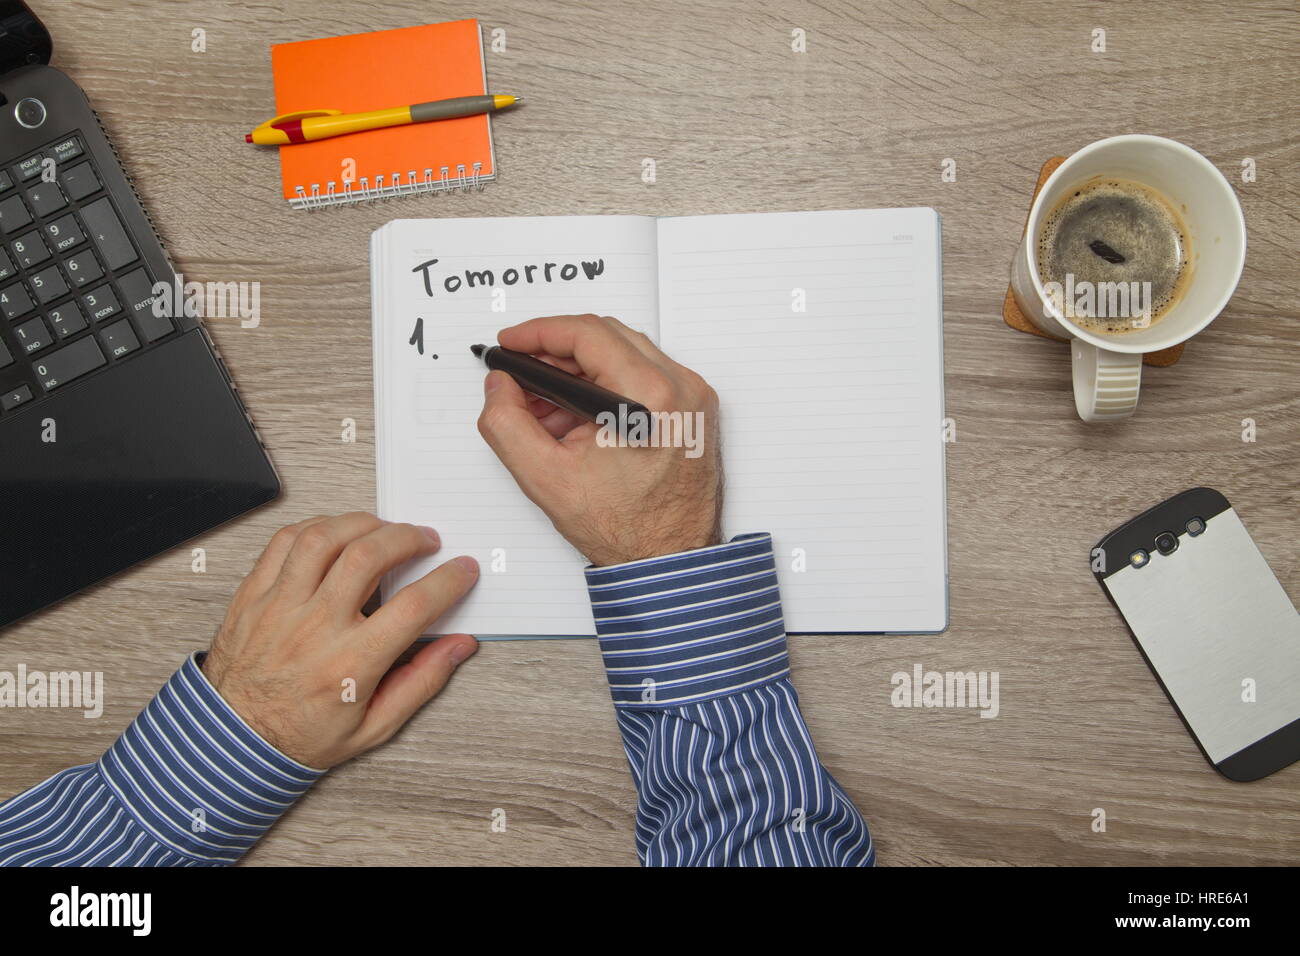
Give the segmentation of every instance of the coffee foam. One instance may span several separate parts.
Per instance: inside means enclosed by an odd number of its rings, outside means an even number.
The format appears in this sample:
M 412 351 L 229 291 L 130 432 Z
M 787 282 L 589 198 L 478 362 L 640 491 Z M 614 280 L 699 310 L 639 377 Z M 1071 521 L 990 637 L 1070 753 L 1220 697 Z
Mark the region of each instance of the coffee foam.
M 1189 231 L 1164 197 L 1143 184 L 1115 178 L 1095 177 L 1069 191 L 1039 224 L 1036 261 L 1041 282 L 1066 284 L 1066 273 L 1073 273 L 1074 283 L 1151 282 L 1150 322 L 1158 321 L 1183 294 L 1190 271 Z M 1079 325 L 1097 332 L 1118 333 L 1134 331 L 1133 316 L 1075 315 L 1070 318 Z M 1099 240 L 1124 256 L 1123 264 L 1107 261 L 1088 244 Z

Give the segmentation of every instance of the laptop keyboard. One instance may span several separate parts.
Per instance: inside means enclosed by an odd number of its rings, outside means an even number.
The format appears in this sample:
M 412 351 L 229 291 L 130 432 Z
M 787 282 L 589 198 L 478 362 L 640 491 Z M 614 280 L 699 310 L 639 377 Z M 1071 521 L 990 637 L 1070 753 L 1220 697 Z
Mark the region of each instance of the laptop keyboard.
M 129 359 L 176 331 L 171 318 L 154 314 L 153 275 L 130 237 L 81 138 L 73 133 L 35 153 L 12 157 L 0 167 L 0 419 L 101 368 Z M 54 160 L 55 179 L 45 181 L 46 159 Z

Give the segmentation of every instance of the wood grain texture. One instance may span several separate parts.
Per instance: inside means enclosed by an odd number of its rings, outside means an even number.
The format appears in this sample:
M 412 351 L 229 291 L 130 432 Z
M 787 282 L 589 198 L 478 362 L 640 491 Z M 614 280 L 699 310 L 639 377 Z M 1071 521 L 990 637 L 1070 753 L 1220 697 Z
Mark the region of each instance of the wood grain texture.
M 795 681 L 822 758 L 867 816 L 884 864 L 1292 864 L 1300 860 L 1299 766 L 1247 786 L 1226 781 L 1207 767 L 1085 566 L 1090 547 L 1112 527 L 1179 489 L 1205 483 L 1227 493 L 1292 597 L 1300 596 L 1297 460 L 1300 455 L 1300 344 L 1294 260 L 1300 138 L 1288 117 L 1297 98 L 1296 19 L 1291 4 L 1182 2 L 1092 5 L 1026 2 L 601 3 L 244 2 L 35 1 L 56 39 L 56 63 L 88 90 L 181 269 L 189 278 L 262 282 L 262 326 L 209 323 L 284 477 L 285 496 L 273 505 L 203 537 L 209 571 L 195 576 L 184 546 L 7 630 L 0 642 L 0 668 L 104 670 L 109 701 L 99 721 L 68 712 L 0 711 L 0 793 L 8 795 L 102 752 L 190 650 L 206 646 L 236 585 L 275 528 L 308 515 L 374 507 L 367 242 L 370 231 L 394 217 L 628 213 L 665 215 L 930 204 L 943 214 L 947 407 L 959 439 L 947 448 L 952 627 L 937 637 L 802 637 L 791 641 Z M 594 644 L 560 642 L 489 644 L 390 745 L 330 774 L 247 858 L 251 864 L 633 864 L 633 794 Z M 1203 151 L 1235 184 L 1249 223 L 1249 260 L 1236 298 L 1174 368 L 1148 369 L 1138 417 L 1120 426 L 1086 426 L 1073 416 L 1067 348 L 1008 330 L 999 313 L 1029 194 L 1042 161 L 1107 135 L 1142 131 L 1170 136 Z M 488 55 L 492 88 L 526 93 L 529 106 L 497 124 L 500 181 L 480 194 L 404 200 L 308 215 L 285 208 L 274 153 L 245 147 L 241 136 L 273 109 L 269 43 L 473 16 L 506 31 L 508 51 Z M 890 674 L 913 667 L 1000 672 L 1002 714 L 892 708 Z M 1107 30 L 1107 53 L 1089 53 L 1091 28 Z M 346 417 L 361 426 L 357 444 L 338 440 Z M 791 29 L 807 30 L 807 54 L 790 51 Z M 1258 182 L 1241 183 L 1242 158 L 1257 160 Z M 642 158 L 657 160 L 657 183 L 640 181 Z M 207 53 L 190 52 L 193 29 L 207 30 Z M 957 182 L 941 183 L 940 162 L 957 160 Z M 1107 833 L 1089 829 L 1095 807 L 1108 813 Z M 493 809 L 506 810 L 506 832 L 489 832 Z M 1241 441 L 1243 418 L 1256 420 L 1258 441 Z

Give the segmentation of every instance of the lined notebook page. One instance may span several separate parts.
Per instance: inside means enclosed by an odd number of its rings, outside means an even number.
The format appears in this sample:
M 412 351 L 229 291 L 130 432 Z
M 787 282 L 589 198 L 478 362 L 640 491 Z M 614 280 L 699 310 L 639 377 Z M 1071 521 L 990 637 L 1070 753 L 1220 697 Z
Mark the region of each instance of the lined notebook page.
M 659 221 L 660 344 L 670 356 L 703 375 L 720 394 L 726 481 L 725 533 L 769 531 L 773 533 L 787 630 L 799 632 L 930 632 L 946 628 L 946 527 L 941 429 L 943 388 L 939 222 L 930 208 L 669 218 Z
M 656 222 L 650 218 L 602 216 L 393 221 L 373 234 L 371 247 L 378 475 L 378 513 L 382 518 L 434 526 L 444 542 L 436 559 L 406 565 L 383 582 L 384 599 L 452 555 L 471 554 L 481 563 L 481 580 L 465 601 L 437 624 L 438 633 L 465 631 L 481 636 L 566 636 L 595 634 L 582 571 L 587 563 L 555 530 L 543 513 L 528 501 L 477 431 L 486 367 L 468 351 L 473 343 L 495 344 L 497 330 L 535 316 L 592 312 L 614 316 L 657 339 Z M 423 354 L 410 342 L 417 318 L 423 318 Z M 434 295 L 427 294 L 420 265 L 436 258 L 429 271 Z M 449 276 L 459 276 L 460 288 L 448 293 L 444 284 Z M 602 271 L 590 279 L 583 264 L 603 263 Z M 478 276 L 472 288 L 465 271 L 494 273 Z M 554 263 L 551 282 L 545 281 L 545 263 Z

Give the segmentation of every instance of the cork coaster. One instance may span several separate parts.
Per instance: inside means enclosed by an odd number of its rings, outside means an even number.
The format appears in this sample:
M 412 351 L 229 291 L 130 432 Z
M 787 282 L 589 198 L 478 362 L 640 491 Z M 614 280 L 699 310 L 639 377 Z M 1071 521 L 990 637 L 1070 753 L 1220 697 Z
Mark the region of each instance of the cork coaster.
M 1015 330 L 1058 341 L 1067 341 L 1039 329 L 1025 316 L 1015 300 L 1009 283 L 1003 306 L 1003 317 L 1006 324 Z M 1143 365 L 1157 367 L 1166 367 L 1175 364 L 1182 355 L 1185 342 L 1166 349 L 1147 353 L 1143 357 Z M 1030 203 L 1031 208 L 1034 199 L 1048 178 L 1066 159 L 1062 156 L 1051 157 L 1042 167 Z M 1028 224 L 1028 211 L 1027 209 L 1025 228 Z M 1022 227 L 1022 238 L 1025 231 Z

